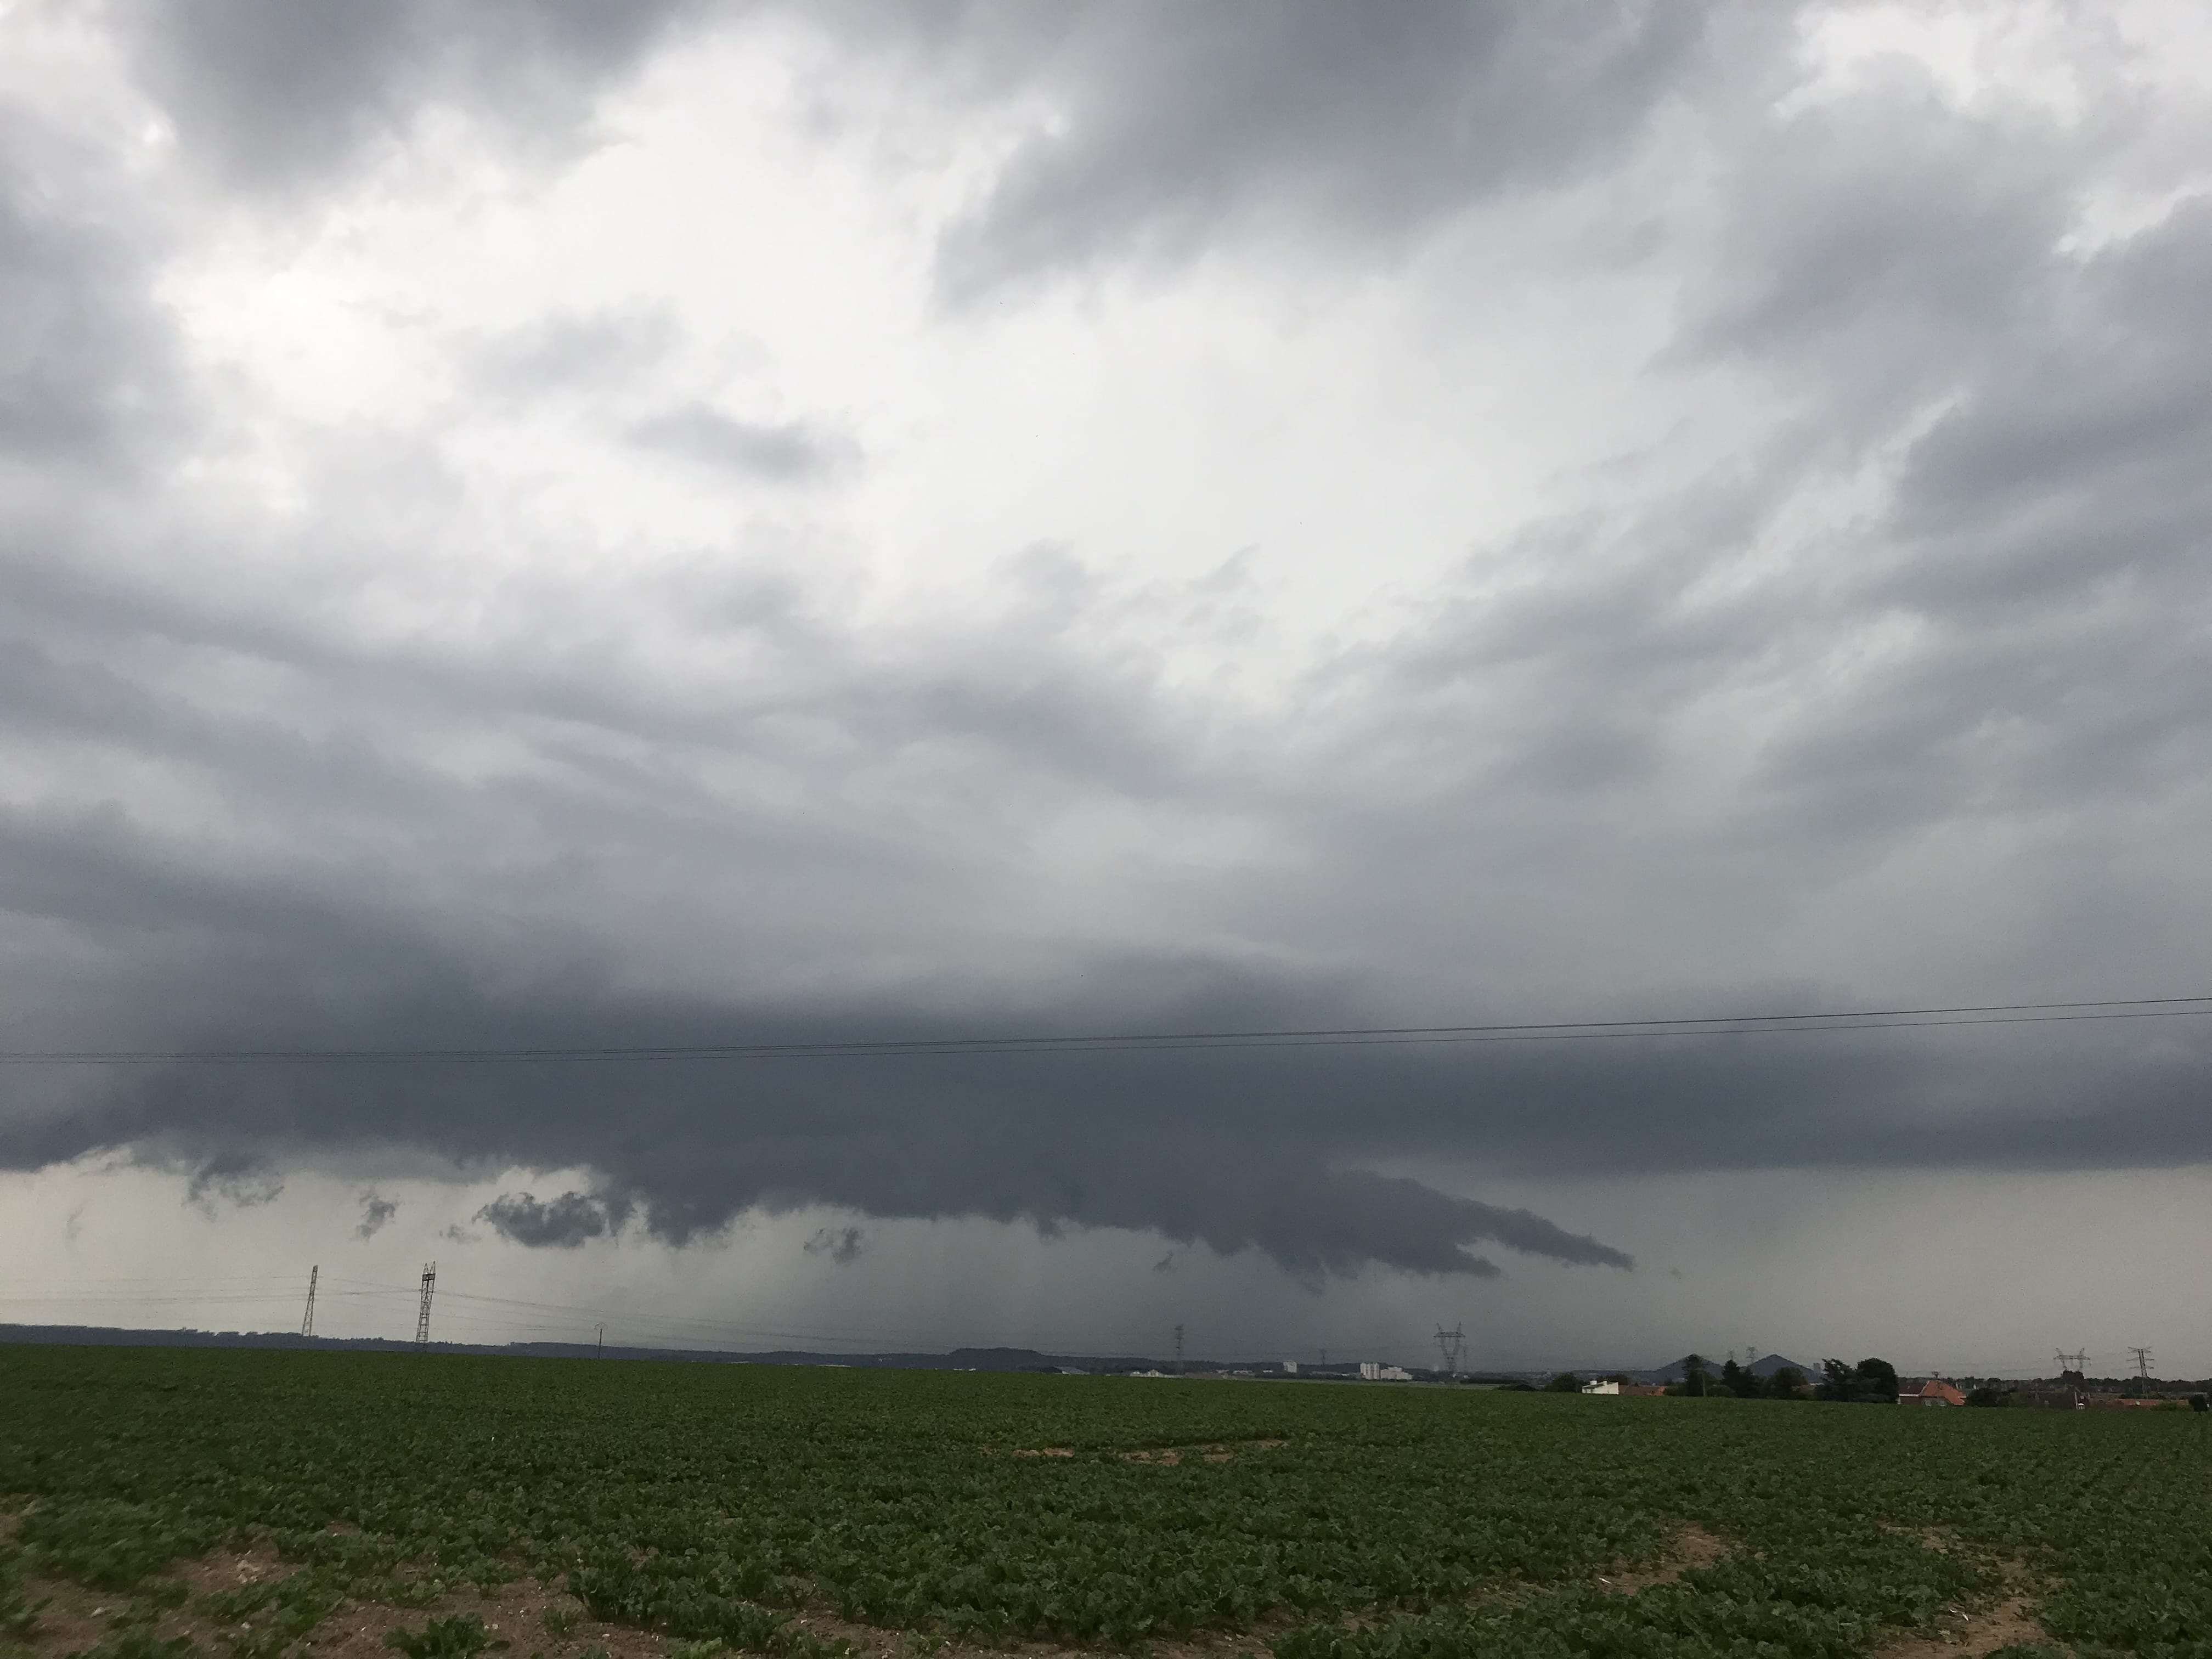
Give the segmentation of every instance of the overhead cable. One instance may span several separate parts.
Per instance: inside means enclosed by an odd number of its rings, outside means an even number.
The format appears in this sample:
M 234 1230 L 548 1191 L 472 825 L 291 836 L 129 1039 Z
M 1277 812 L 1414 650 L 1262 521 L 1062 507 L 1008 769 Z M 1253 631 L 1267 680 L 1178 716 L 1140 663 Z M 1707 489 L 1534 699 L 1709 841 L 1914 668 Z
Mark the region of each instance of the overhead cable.
M 2081 1001 L 1952 1006 L 1776 1013 L 1740 1013 L 1590 1020 L 1391 1026 L 818 1040 L 798 1042 L 576 1046 L 0 1050 L 0 1064 L 63 1066 L 206 1065 L 553 1064 L 871 1058 L 1441 1044 L 1627 1039 L 1643 1037 L 1718 1037 L 2203 1017 L 2212 1014 L 2212 996 L 2197 995 Z

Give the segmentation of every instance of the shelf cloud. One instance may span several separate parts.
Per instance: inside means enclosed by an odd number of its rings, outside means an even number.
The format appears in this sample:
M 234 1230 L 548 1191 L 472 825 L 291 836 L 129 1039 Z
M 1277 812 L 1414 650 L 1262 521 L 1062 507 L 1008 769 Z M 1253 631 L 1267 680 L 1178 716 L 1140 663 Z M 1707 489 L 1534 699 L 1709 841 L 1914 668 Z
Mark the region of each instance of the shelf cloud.
M 469 1224 L 531 1249 L 716 1238 L 751 1213 L 990 1220 L 1255 1254 L 1297 1281 L 1640 1265 L 1606 1221 L 1486 1201 L 1462 1172 L 1545 1180 L 1753 1170 L 2087 1171 L 2212 1161 L 2208 1024 L 2188 1015 L 1961 1030 L 725 1060 L 436 1060 L 423 1051 L 1299 1030 L 2087 1000 L 2206 993 L 2212 553 L 2212 197 L 2201 166 L 2212 64 L 2154 8 L 2134 34 L 2047 18 L 1972 76 L 1911 26 L 1843 9 L 1638 5 L 581 7 L 392 2 L 11 11 L 0 105 L 0 1047 L 21 1051 L 396 1051 L 411 1060 L 5 1066 L 0 1167 L 31 1171 L 99 1154 L 178 1170 L 202 1204 L 263 1202 L 301 1168 L 549 1172 L 483 1205 Z M 859 1221 L 804 1249 L 860 1275 L 873 1260 Z M 362 1240 L 395 1212 L 365 1189 Z

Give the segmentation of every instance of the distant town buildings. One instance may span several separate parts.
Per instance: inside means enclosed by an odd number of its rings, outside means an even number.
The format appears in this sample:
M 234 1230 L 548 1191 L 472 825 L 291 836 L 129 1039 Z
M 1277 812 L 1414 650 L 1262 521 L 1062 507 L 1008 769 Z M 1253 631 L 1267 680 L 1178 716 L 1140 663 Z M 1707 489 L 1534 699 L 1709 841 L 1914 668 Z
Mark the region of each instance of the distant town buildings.
M 1370 1361 L 1360 1363 L 1359 1372 L 1363 1380 L 1374 1381 L 1413 1381 L 1412 1372 L 1403 1368 Z

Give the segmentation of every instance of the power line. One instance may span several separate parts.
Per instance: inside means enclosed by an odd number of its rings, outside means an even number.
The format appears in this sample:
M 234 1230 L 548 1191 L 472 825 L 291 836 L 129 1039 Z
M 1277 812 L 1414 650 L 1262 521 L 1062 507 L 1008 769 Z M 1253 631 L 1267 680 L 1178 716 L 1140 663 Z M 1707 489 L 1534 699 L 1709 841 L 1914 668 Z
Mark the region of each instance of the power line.
M 1312 1046 L 1379 1046 L 1772 1035 L 2212 1016 L 2212 996 L 2198 995 L 2087 1001 L 1910 1007 L 1771 1014 L 1744 1013 L 1638 1018 L 1408 1026 L 888 1039 L 689 1045 L 602 1045 L 586 1047 L 18 1050 L 0 1052 L 0 1065 L 324 1065 L 649 1062 L 1164 1051 Z

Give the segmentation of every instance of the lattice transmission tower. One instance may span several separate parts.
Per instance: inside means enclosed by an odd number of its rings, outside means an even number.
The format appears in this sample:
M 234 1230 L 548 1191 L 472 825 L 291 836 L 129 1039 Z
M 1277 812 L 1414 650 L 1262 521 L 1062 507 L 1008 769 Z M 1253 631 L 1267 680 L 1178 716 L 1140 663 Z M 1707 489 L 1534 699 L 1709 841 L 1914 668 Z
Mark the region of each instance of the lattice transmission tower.
M 319 1277 L 319 1264 L 312 1266 L 301 1334 L 304 1337 L 312 1337 L 313 1334 L 317 1284 Z
M 1461 1326 L 1457 1324 L 1449 1331 L 1438 1325 L 1433 1339 L 1438 1346 L 1443 1370 L 1448 1376 L 1455 1379 L 1461 1371 L 1464 1353 L 1465 1334 Z
M 420 1302 L 416 1340 L 418 1349 L 426 1348 L 429 1339 L 429 1323 L 436 1278 L 436 1264 L 433 1261 L 426 1265 L 420 1283 Z

